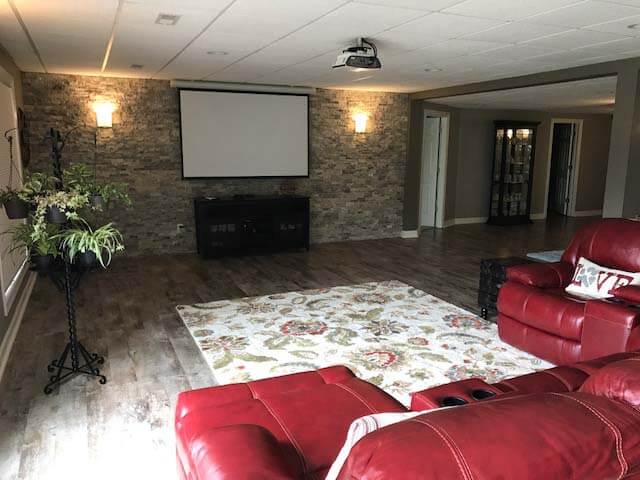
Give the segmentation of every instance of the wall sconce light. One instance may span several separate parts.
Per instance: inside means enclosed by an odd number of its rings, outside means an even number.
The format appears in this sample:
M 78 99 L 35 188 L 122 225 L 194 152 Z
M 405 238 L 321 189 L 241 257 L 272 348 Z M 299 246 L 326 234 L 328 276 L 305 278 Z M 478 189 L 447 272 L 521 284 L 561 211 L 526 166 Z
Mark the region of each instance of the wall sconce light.
M 112 128 L 112 114 L 115 109 L 114 103 L 110 102 L 97 102 L 93 104 L 93 109 L 96 114 L 97 127 L 101 127 Z
M 508 139 L 512 139 L 513 135 L 513 131 L 512 129 L 508 129 L 507 131 L 507 135 Z
M 365 133 L 366 131 L 366 127 L 368 119 L 368 115 L 365 113 L 358 113 L 353 116 L 353 118 L 355 122 L 355 133 Z

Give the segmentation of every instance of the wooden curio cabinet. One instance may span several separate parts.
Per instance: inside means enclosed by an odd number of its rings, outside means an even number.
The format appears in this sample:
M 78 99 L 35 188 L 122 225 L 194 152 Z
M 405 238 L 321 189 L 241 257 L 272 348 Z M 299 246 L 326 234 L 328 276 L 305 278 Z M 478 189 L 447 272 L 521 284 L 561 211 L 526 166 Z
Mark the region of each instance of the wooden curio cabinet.
M 535 144 L 538 122 L 504 121 L 496 121 L 494 131 L 494 153 L 490 205 L 490 214 L 488 223 L 499 225 L 510 225 L 526 223 L 530 222 L 531 194 L 535 153 Z

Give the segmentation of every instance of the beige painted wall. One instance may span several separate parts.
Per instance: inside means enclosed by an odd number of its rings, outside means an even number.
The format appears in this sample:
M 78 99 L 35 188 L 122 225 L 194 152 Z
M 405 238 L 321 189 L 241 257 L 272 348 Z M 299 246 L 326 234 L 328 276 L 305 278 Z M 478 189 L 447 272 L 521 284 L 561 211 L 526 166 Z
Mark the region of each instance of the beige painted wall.
M 583 118 L 583 133 L 576 205 L 576 211 L 602 210 L 606 176 L 612 117 L 604 114 L 588 114 L 582 115 L 533 111 L 502 110 L 458 109 L 425 102 L 412 101 L 411 147 L 409 153 L 405 191 L 404 230 L 417 229 L 418 215 L 421 153 L 420 149 L 422 127 L 420 109 L 431 109 L 447 111 L 451 117 L 447 174 L 447 188 L 445 198 L 445 220 L 488 217 L 493 151 L 493 121 L 498 120 L 515 120 L 539 122 L 536 141 L 536 154 L 533 177 L 531 213 L 543 215 L 547 190 L 547 177 L 551 118 Z
M 12 76 L 14 81 L 14 87 L 16 94 L 17 105 L 22 106 L 22 88 L 21 73 L 13 60 L 2 46 L 0 44 L 0 66 Z M 16 306 L 20 303 L 20 299 L 24 292 L 25 281 L 22 286 L 23 291 L 19 293 L 13 305 L 12 310 L 9 315 L 5 316 L 0 313 L 0 344 L 1 344 L 5 334 L 15 315 Z M 5 144 L 2 143 L 2 148 L 5 148 Z M 4 142 L 4 137 L 0 141 Z
M 11 57 L 1 44 L 0 47 L 0 66 L 10 74 L 14 79 L 14 87 L 18 106 L 23 106 L 22 88 L 21 73 L 19 69 Z
M 581 155 L 576 204 L 576 211 L 602 210 L 611 126 L 611 115 L 582 115 L 528 111 L 460 110 L 459 115 L 457 169 L 458 173 L 455 202 L 455 218 L 484 217 L 488 215 L 493 151 L 493 121 L 498 120 L 516 120 L 540 122 L 537 130 L 536 149 L 533 178 L 531 214 L 543 214 L 547 192 L 547 179 L 551 118 L 578 118 L 583 120 L 583 129 Z

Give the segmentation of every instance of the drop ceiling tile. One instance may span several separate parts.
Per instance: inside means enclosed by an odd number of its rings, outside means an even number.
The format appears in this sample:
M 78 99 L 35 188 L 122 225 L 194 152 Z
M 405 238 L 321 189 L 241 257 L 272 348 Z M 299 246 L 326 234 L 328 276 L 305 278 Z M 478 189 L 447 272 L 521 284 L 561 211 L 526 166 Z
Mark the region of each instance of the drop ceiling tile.
M 595 0 L 589 0 L 570 6 L 561 8 L 548 13 L 527 18 L 527 22 L 569 27 L 583 27 L 589 25 L 622 19 L 640 14 L 640 9 L 622 5 L 607 3 Z
M 304 0 L 304 6 L 301 6 L 300 0 L 236 0 L 226 12 L 230 15 L 236 15 L 257 17 L 264 18 L 273 18 L 283 20 L 302 22 L 308 22 L 328 13 L 340 6 L 348 2 L 345 0 Z
M 640 25 L 640 14 L 635 16 L 629 17 L 611 22 L 601 23 L 584 27 L 585 29 L 589 30 L 612 33 L 624 36 L 635 37 L 640 36 L 640 28 L 629 28 L 630 25 Z
M 523 61 L 532 65 L 549 66 L 553 66 L 566 68 L 583 64 L 584 61 L 590 60 L 593 56 L 590 52 L 580 49 L 573 50 L 557 52 L 528 58 Z
M 37 57 L 26 40 L 17 42 L 2 40 L 0 42 L 9 53 L 21 71 L 32 72 L 43 72 L 42 67 Z
M 614 4 L 630 6 L 639 7 L 640 9 L 640 0 L 601 0 L 603 1 Z
M 221 10 L 233 3 L 233 0 L 181 0 L 178 2 L 175 0 L 125 0 L 126 3 L 137 4 L 152 7 L 156 9 L 158 13 L 173 14 L 177 9 L 176 7 L 183 9 L 197 9 L 205 11 L 217 10 Z
M 534 1 L 530 0 L 468 0 L 446 9 L 443 12 L 462 15 L 503 20 L 518 20 L 530 16 L 547 12 L 565 6 L 576 3 L 576 0 L 538 0 Z
M 349 3 L 300 30 L 315 39 L 324 39 L 331 38 L 342 43 L 350 42 L 359 37 L 369 37 L 425 15 L 425 11 L 365 4 Z
M 70 33 L 71 29 L 77 36 L 95 34 L 97 29 L 101 34 L 106 27 L 107 34 L 111 27 L 118 4 L 116 0 L 68 0 L 61 2 L 53 2 L 46 0 L 13 0 L 30 32 L 35 37 L 42 36 L 48 32 L 61 33 Z
M 526 42 L 523 44 L 545 48 L 564 50 L 573 49 L 616 40 L 624 38 L 618 35 L 601 32 L 596 32 L 585 30 L 574 30 L 567 32 L 553 35 Z
M 37 71 L 41 72 L 42 68 L 37 57 L 28 42 L 28 40 L 21 27 L 10 8 L 8 2 L 0 2 L 0 42 L 10 54 L 20 69 L 24 71 Z
M 463 36 L 469 35 L 501 25 L 506 23 L 498 20 L 484 19 L 439 13 L 432 13 L 393 29 L 389 32 L 400 36 L 404 34 L 404 41 L 409 42 L 413 40 L 417 41 L 422 36 L 429 38 L 453 39 Z
M 361 3 L 401 8 L 406 8 L 429 11 L 437 11 L 460 3 L 464 0 L 431 0 L 427 1 L 423 0 L 356 0 L 357 3 Z
M 461 37 L 475 40 L 486 41 L 509 44 L 523 42 L 554 34 L 565 32 L 571 30 L 564 27 L 536 24 L 531 24 L 523 22 L 511 22 L 479 33 L 468 35 Z
M 266 39 L 258 35 L 242 35 L 230 33 L 223 33 L 210 29 L 193 41 L 192 45 L 204 51 L 213 50 L 233 51 L 238 50 L 254 51 L 265 46 L 270 42 Z
M 502 63 L 513 60 L 521 60 L 529 58 L 552 53 L 559 50 L 544 48 L 527 44 L 520 44 L 518 45 L 512 45 L 490 49 L 479 53 L 473 56 L 485 58 L 487 60 L 491 60 L 495 63 Z
M 191 46 L 161 71 L 161 75 L 170 78 L 195 79 L 201 79 L 216 72 L 223 70 L 224 68 L 250 53 L 249 51 L 235 50 L 227 52 L 227 55 L 207 55 L 206 51 L 193 46 Z
M 629 38 L 627 39 L 619 40 L 576 49 L 582 53 L 590 53 L 593 57 L 608 56 L 614 56 L 623 53 L 640 50 L 640 38 Z
M 501 47 L 501 45 L 491 42 L 478 41 L 465 39 L 456 39 L 452 40 L 448 40 L 444 42 L 421 49 L 420 50 L 427 58 L 445 58 L 464 55 L 470 55 L 495 48 Z
M 241 36 L 245 35 L 255 37 L 262 37 L 265 44 L 273 41 L 303 26 L 305 21 L 299 20 L 286 21 L 287 20 L 270 17 L 264 17 L 240 15 L 234 15 L 229 13 L 225 13 L 208 29 L 212 32 L 237 35 Z
M 219 14 L 218 10 L 187 9 L 182 7 L 175 7 L 171 10 L 172 14 L 181 15 L 176 25 L 170 26 L 160 25 L 155 23 L 158 13 L 157 8 L 153 5 L 126 2 L 123 6 L 116 26 L 113 45 L 107 68 L 110 71 L 122 71 L 136 73 L 130 69 L 130 64 L 139 64 L 144 65 L 143 71 L 147 73 L 154 73 L 159 69 L 185 46 L 199 32 L 213 19 Z
M 437 43 L 442 42 L 444 38 L 432 35 L 428 32 L 416 29 L 406 31 L 392 30 L 377 34 L 373 40 L 379 48 L 387 47 L 390 52 L 399 53 L 409 51 L 424 47 Z

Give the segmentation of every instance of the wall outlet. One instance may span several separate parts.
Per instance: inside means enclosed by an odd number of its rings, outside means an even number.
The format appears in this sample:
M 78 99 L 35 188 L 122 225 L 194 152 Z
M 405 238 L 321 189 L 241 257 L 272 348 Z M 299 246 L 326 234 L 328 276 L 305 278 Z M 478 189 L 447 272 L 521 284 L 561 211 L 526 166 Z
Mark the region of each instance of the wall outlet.
M 180 223 L 176 225 L 176 233 L 179 235 L 183 234 L 185 231 L 185 225 Z

